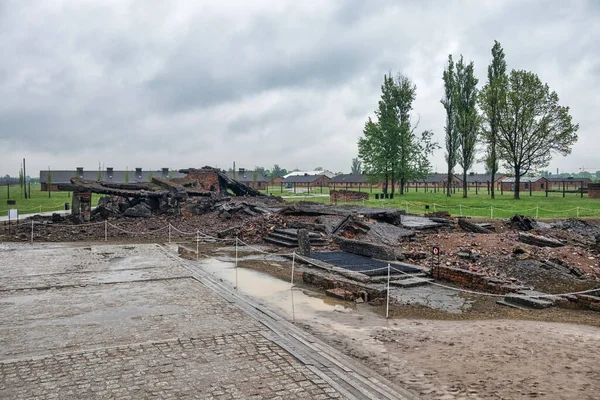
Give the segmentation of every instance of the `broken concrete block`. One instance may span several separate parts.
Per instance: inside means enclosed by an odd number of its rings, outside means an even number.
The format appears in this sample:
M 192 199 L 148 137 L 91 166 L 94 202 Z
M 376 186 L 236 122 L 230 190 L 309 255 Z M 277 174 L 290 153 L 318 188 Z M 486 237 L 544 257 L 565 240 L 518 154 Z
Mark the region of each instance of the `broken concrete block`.
M 340 246 L 340 250 L 351 253 L 373 258 L 383 260 L 396 260 L 396 255 L 393 249 L 383 245 L 339 237 L 335 239 Z
M 310 257 L 311 255 L 311 249 L 310 236 L 308 230 L 304 229 L 298 229 L 297 233 L 298 241 L 298 249 L 299 247 L 298 253 L 303 256 Z
M 124 216 L 129 217 L 136 217 L 147 218 L 152 216 L 152 213 L 149 207 L 144 203 L 140 203 L 136 205 L 127 209 L 123 214 Z

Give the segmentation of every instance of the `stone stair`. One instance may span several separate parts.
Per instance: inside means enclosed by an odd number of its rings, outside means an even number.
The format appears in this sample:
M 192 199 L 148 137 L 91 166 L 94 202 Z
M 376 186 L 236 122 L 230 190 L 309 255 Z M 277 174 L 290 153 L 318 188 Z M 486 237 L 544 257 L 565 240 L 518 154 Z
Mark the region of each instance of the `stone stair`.
M 430 279 L 426 273 L 409 273 L 405 274 L 392 274 L 390 277 L 390 286 L 402 288 L 407 288 L 427 285 L 434 279 Z M 375 276 L 371 277 L 371 283 L 378 283 L 387 284 L 387 275 L 383 275 L 381 276 Z
M 262 238 L 264 241 L 275 244 L 280 246 L 285 247 L 293 248 L 298 246 L 298 229 L 276 229 L 267 236 Z M 311 246 L 324 246 L 327 242 L 317 233 L 313 232 L 309 232 L 309 237 Z
M 427 285 L 434 280 L 432 278 L 427 278 L 425 274 L 410 274 L 413 276 L 405 275 L 404 274 L 404 278 L 392 281 L 391 280 L 389 285 L 402 288 L 408 288 L 422 286 Z
M 509 306 L 515 306 L 515 308 L 528 309 L 542 309 L 550 307 L 555 305 L 555 302 L 550 299 L 533 297 L 535 295 L 517 294 L 509 294 L 504 297 L 504 299 L 497 302 L 499 304 Z

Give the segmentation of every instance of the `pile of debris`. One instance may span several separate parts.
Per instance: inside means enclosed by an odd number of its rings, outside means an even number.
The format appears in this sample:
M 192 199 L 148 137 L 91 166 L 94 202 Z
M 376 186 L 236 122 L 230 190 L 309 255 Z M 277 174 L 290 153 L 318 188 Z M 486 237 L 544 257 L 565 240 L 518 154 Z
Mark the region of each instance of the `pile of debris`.
M 259 197 L 263 195 L 259 192 L 243 184 L 228 177 L 223 171 L 208 166 L 201 169 L 189 169 L 180 171 L 188 174 L 186 178 L 172 179 L 167 179 L 160 177 L 153 177 L 151 182 L 147 184 L 136 183 L 128 184 L 85 180 L 77 177 L 71 178 L 71 183 L 58 185 L 59 190 L 73 192 L 72 215 L 75 219 L 84 222 L 94 219 L 104 219 L 122 217 L 146 218 L 155 215 L 198 215 L 209 211 L 214 208 L 219 200 L 228 198 L 230 191 L 237 196 L 246 196 Z M 91 209 L 91 193 L 103 195 L 96 209 Z

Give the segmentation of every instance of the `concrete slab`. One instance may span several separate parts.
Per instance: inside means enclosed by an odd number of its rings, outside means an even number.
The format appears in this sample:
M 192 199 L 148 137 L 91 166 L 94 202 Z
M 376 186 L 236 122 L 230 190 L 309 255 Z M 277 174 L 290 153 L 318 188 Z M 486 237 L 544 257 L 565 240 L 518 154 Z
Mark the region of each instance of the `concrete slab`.
M 198 398 L 214 399 L 237 398 L 406 398 L 411 396 L 393 391 L 391 382 L 377 390 L 335 377 L 347 367 L 318 360 L 341 360 L 333 349 L 312 350 L 289 336 L 292 330 L 298 338 L 306 334 L 274 315 L 203 276 L 197 274 L 164 248 L 156 245 L 106 246 L 80 246 L 11 245 L 0 247 L 0 353 L 0 398 L 14 399 L 47 398 L 75 399 L 86 398 Z M 368 369 L 361 376 L 386 381 Z M 362 371 L 360 366 L 352 366 L 351 371 Z M 307 343 L 316 343 L 313 337 Z

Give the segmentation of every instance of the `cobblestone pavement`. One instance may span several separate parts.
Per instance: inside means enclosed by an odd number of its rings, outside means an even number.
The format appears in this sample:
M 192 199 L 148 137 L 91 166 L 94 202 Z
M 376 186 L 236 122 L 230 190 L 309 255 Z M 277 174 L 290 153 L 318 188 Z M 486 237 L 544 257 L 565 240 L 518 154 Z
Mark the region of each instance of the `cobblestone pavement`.
M 158 245 L 48 247 L 24 245 L 0 247 L 0 399 L 71 399 L 94 398 L 127 399 L 151 398 L 254 399 L 404 398 L 405 393 L 395 392 L 393 388 L 375 389 L 384 380 L 368 370 L 344 365 L 334 352 L 265 311 L 261 311 L 233 294 L 222 294 L 217 283 L 206 280 Z

